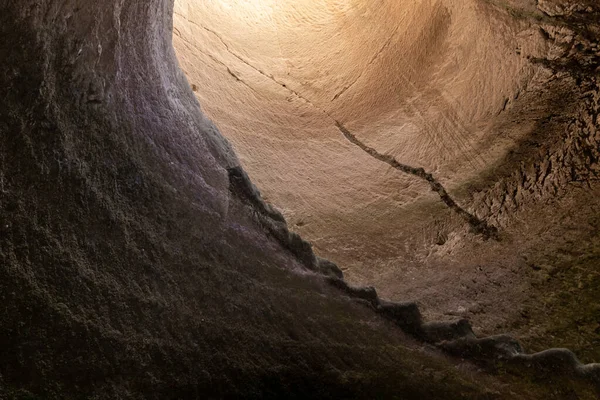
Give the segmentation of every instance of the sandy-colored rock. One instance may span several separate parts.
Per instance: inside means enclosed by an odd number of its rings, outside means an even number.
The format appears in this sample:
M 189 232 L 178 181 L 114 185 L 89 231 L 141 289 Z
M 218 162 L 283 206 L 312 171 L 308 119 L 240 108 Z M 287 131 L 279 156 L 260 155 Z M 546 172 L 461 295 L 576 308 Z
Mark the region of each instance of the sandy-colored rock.
M 589 264 L 574 262 L 584 273 L 566 274 L 564 265 L 596 251 L 593 240 L 597 220 L 591 219 L 595 190 L 598 100 L 595 33 L 584 35 L 575 19 L 554 24 L 507 11 L 508 4 L 537 12 L 532 2 L 436 1 L 176 1 L 0 0 L 0 297 L 0 398 L 190 399 L 199 398 L 243 398 L 562 399 L 566 394 L 593 399 L 598 366 L 580 363 L 571 351 L 511 354 L 523 363 L 514 373 L 495 375 L 439 349 L 471 357 L 485 368 L 504 368 L 476 350 L 482 342 L 494 357 L 505 342 L 520 348 L 512 337 L 480 335 L 510 324 L 512 314 L 549 304 L 562 310 L 564 293 L 585 300 L 597 281 Z M 464 221 L 440 201 L 441 186 L 475 217 L 501 226 L 499 241 L 484 239 L 464 229 Z M 381 162 L 344 138 L 340 123 L 368 145 L 424 173 L 407 176 Z M 580 302 L 581 314 L 569 303 L 563 321 L 585 318 L 591 340 L 593 303 Z M 554 363 L 575 376 L 551 375 L 551 382 L 531 380 L 529 367 L 539 371 Z M 564 286 L 550 281 L 552 298 L 530 282 L 547 282 L 523 270 L 563 276 Z M 558 327 L 557 316 L 549 311 L 548 323 L 533 324 L 541 333 L 528 338 L 537 347 L 545 345 L 535 339 Z M 380 297 L 417 299 L 422 305 L 384 301 Z M 377 288 L 356 286 L 339 278 L 375 282 Z M 539 206 L 558 193 L 565 193 L 551 209 Z M 552 209 L 554 231 L 539 221 Z M 333 262 L 315 256 L 310 242 Z M 451 321 L 433 321 L 450 309 Z M 542 242 L 550 253 L 530 251 Z M 582 184 L 578 192 L 566 190 L 577 182 Z M 564 250 L 565 242 L 577 244 L 571 252 Z M 431 172 L 437 180 L 422 181 Z
M 381 294 L 397 301 L 419 301 L 433 317 L 453 313 L 466 303 L 477 305 L 503 302 L 502 312 L 465 313 L 490 334 L 507 319 L 517 318 L 519 306 L 531 296 L 531 281 L 521 255 L 532 252 L 543 258 L 565 243 L 563 234 L 552 218 L 539 218 L 540 206 L 545 214 L 570 213 L 578 199 L 565 200 L 567 210 L 556 210 L 549 203 L 556 197 L 570 197 L 570 185 L 585 181 L 594 197 L 598 154 L 598 14 L 594 1 L 459 1 L 373 2 L 351 1 L 249 1 L 201 2 L 178 0 L 175 4 L 175 46 L 180 63 L 190 82 L 198 87 L 197 96 L 205 111 L 232 143 L 249 174 L 267 200 L 284 213 L 292 228 L 313 244 L 318 254 L 336 262 L 351 283 L 376 286 Z M 499 228 L 501 245 L 483 241 L 488 235 L 477 235 L 470 221 L 445 206 L 428 182 L 374 158 L 348 140 L 338 126 L 342 126 L 366 146 L 434 177 L 457 205 L 491 227 Z M 597 205 L 586 204 L 580 220 L 589 220 Z M 481 275 L 480 266 L 492 265 L 493 273 Z M 582 231 L 580 240 L 592 240 Z M 553 241 L 550 249 L 539 244 Z

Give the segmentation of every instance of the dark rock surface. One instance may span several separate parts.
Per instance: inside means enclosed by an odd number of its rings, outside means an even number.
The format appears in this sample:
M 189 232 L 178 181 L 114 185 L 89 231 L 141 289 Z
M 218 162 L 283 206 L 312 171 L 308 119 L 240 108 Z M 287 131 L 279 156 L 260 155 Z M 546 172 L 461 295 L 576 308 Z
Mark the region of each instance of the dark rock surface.
M 95 398 L 100 399 L 286 398 L 513 399 L 562 398 L 553 386 L 529 382 L 518 375 L 489 375 L 405 335 L 395 324 L 412 326 L 422 340 L 456 346 L 476 340 L 464 324 L 423 324 L 417 306 L 382 303 L 373 288 L 354 288 L 339 280 L 342 272 L 333 264 L 315 257 L 308 243 L 289 230 L 281 214 L 265 203 L 244 173 L 230 145 L 201 112 L 190 86 L 178 66 L 171 43 L 173 3 L 168 0 L 90 2 L 86 0 L 0 0 L 0 140 L 0 398 L 31 399 Z M 585 377 L 598 375 L 595 367 L 581 365 L 567 354 L 560 365 Z M 593 395 L 589 387 L 574 380 L 564 384 L 584 397 Z M 548 356 L 522 356 L 525 362 L 545 364 Z

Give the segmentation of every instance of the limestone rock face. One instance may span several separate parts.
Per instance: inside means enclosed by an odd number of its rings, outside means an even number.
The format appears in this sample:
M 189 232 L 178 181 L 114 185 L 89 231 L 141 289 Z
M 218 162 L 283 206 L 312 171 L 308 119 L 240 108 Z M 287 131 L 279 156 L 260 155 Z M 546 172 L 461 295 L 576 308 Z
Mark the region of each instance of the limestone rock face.
M 590 0 L 504 1 L 462 0 L 386 1 L 312 0 L 212 1 L 176 0 L 174 20 L 174 44 L 181 65 L 205 111 L 233 145 L 251 179 L 288 220 L 292 229 L 313 245 L 317 253 L 339 265 L 350 283 L 377 287 L 381 296 L 398 301 L 418 301 L 431 318 L 469 317 L 488 334 L 502 328 L 513 329 L 539 343 L 552 336 L 562 336 L 548 327 L 538 330 L 543 318 L 531 320 L 522 315 L 545 315 L 546 294 L 573 290 L 592 304 L 598 280 L 595 265 L 579 263 L 600 254 L 598 243 L 598 179 L 600 152 L 598 68 L 600 61 L 598 3 Z M 552 340 L 552 345 L 576 345 L 595 361 L 600 359 L 600 345 L 592 334 L 582 343 L 575 333 L 568 343 Z M 553 319 L 560 321 L 581 302 L 574 298 L 565 304 L 554 298 Z M 592 305 L 584 318 L 595 332 L 597 313 Z M 579 326 L 574 317 L 564 329 L 576 332 Z M 546 280 L 545 276 L 566 270 L 566 275 Z M 542 273 L 530 266 L 545 265 Z
M 421 178 L 396 172 L 346 140 L 336 125 L 340 123 L 377 152 L 395 157 L 397 162 L 426 170 L 449 189 L 456 189 L 478 178 L 482 172 L 505 157 L 507 148 L 529 132 L 524 126 L 511 144 L 501 142 L 494 128 L 498 115 L 508 109 L 532 85 L 540 85 L 544 69 L 528 59 L 545 57 L 551 47 L 536 25 L 508 16 L 505 10 L 478 0 L 415 1 L 411 2 L 236 0 L 200 2 L 192 0 L 175 1 L 175 44 L 180 62 L 190 81 L 199 88 L 197 94 L 204 108 L 234 145 L 251 177 L 272 203 L 277 205 L 299 232 L 311 240 L 320 251 L 346 265 L 350 277 L 356 280 L 369 276 L 369 269 L 405 252 L 390 249 L 403 246 L 417 230 L 430 230 L 425 225 L 446 217 L 445 209 L 436 211 L 437 197 Z M 368 251 L 371 267 L 360 259 Z M 425 223 L 421 214 L 431 214 Z
M 352 302 L 314 273 L 286 245 L 286 239 L 272 237 L 264 223 L 281 224 L 282 217 L 262 202 L 251 185 L 242 184 L 243 191 L 236 191 L 229 172 L 240 164 L 227 142 L 201 112 L 185 77 L 179 70 L 171 43 L 172 4 L 168 1 L 127 2 L 41 1 L 0 2 L 0 82 L 4 93 L 0 102 L 0 206 L 2 218 L 0 241 L 0 298 L 4 306 L 0 319 L 0 398 L 204 398 L 208 397 L 289 398 L 364 398 L 401 393 L 408 398 L 433 398 L 442 391 L 426 384 L 428 377 L 419 372 L 422 365 L 450 375 L 452 396 L 494 390 L 496 383 L 476 385 L 440 357 L 418 349 L 407 337 L 367 308 Z
M 457 20 L 480 15 L 479 2 L 417 2 L 410 8 L 383 1 L 380 8 L 354 1 L 316 2 L 322 14 L 306 15 L 309 2 L 264 2 L 274 13 L 267 14 L 252 1 L 245 2 L 248 13 L 238 13 L 232 1 L 110 0 L 0 0 L 0 287 L 0 398 L 190 399 L 195 398 L 391 398 L 414 399 L 559 398 L 567 392 L 593 397 L 593 390 L 578 381 L 558 379 L 552 388 L 514 375 L 489 375 L 468 362 L 450 358 L 399 330 L 405 322 L 423 328 L 431 343 L 457 338 L 466 342 L 445 344 L 459 354 L 472 352 L 479 342 L 466 322 L 423 324 L 417 306 L 381 302 L 374 288 L 354 288 L 340 280 L 344 267 L 314 255 L 311 244 L 287 226 L 285 218 L 320 247 L 356 234 L 356 228 L 320 243 L 309 226 L 338 227 L 359 213 L 355 227 L 374 217 L 392 216 L 383 211 L 369 216 L 367 204 L 414 204 L 438 200 L 418 178 L 393 175 L 381 181 L 385 168 L 343 139 L 330 120 L 338 120 L 360 135 L 370 132 L 369 126 L 381 127 L 367 140 L 382 150 L 431 170 L 456 163 L 456 172 L 442 177 L 442 184 L 462 182 L 469 154 L 454 149 L 439 153 L 429 148 L 444 127 L 463 124 L 457 116 L 444 114 L 448 88 L 465 95 L 461 109 L 480 123 L 506 105 L 503 100 L 540 72 L 517 56 L 509 57 L 506 43 L 490 54 L 490 41 L 476 41 L 494 29 L 515 29 L 509 17 L 500 26 L 486 22 L 463 31 Z M 251 29 L 264 33 L 265 21 L 283 21 L 293 31 L 310 23 L 323 31 L 291 34 L 279 43 L 282 49 L 303 43 L 291 69 L 276 49 L 210 19 L 212 11 L 242 18 Z M 396 73 L 379 64 L 381 92 L 359 82 L 374 78 L 361 72 L 385 56 L 394 63 L 402 54 L 385 52 L 407 44 L 411 58 L 422 61 L 401 63 Z M 497 91 L 489 87 L 498 76 L 481 72 L 480 90 L 492 98 L 480 105 L 481 96 L 467 100 L 470 82 L 487 64 L 500 63 L 506 72 Z M 419 137 L 413 145 L 397 134 L 399 116 L 409 116 L 408 133 L 427 127 L 432 138 Z M 442 54 L 429 50 L 453 37 L 464 37 L 478 56 L 468 57 L 468 47 L 448 47 Z M 479 191 L 483 211 L 469 210 L 486 220 L 498 197 L 491 191 Z M 256 137 L 228 134 L 231 144 L 201 110 L 193 90 L 226 133 L 241 132 L 243 126 Z M 597 368 L 580 364 L 571 353 L 561 352 L 565 368 L 573 367 L 595 377 Z M 338 54 L 317 74 L 311 66 L 325 46 Z M 351 41 L 312 42 L 312 33 L 329 34 L 342 31 Z M 577 134 L 582 120 L 591 135 L 597 120 L 584 118 L 573 121 L 574 143 L 588 143 Z M 344 17 L 354 15 L 372 22 L 369 35 Z M 299 208 L 308 178 L 331 191 L 307 190 L 305 208 Z M 542 55 L 546 48 L 533 32 L 528 54 Z M 477 65 L 462 70 L 453 60 L 456 50 Z M 449 236 L 440 241 L 452 243 L 459 222 L 448 216 Z M 405 22 L 397 36 L 387 36 L 398 17 Z M 400 86 L 411 100 L 390 101 Z M 428 29 L 412 29 L 421 17 L 433 22 Z M 444 89 L 436 90 L 428 83 L 438 76 Z M 330 184 L 342 181 L 354 188 L 348 198 L 346 188 Z M 512 169 L 493 182 L 510 182 Z M 490 137 L 483 135 L 468 139 L 480 144 Z M 544 363 L 541 359 L 521 356 L 524 362 Z M 264 201 L 258 188 L 281 210 Z M 228 86 L 208 85 L 227 78 Z M 557 28 L 552 34 L 564 39 L 565 32 Z M 365 225 L 365 234 L 374 234 L 373 225 Z M 364 243 L 379 249 L 381 240 Z M 257 54 L 257 65 L 245 61 Z M 259 161 L 270 163 L 270 174 Z M 318 156 L 300 161 L 312 151 Z M 262 82 L 258 89 L 248 77 Z

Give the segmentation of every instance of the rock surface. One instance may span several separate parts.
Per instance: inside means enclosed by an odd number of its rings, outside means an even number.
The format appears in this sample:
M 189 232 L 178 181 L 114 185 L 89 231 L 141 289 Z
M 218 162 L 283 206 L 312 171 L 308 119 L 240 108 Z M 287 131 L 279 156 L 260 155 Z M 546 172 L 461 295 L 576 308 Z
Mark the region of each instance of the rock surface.
M 584 379 L 557 378 L 549 384 L 517 365 L 516 372 L 489 374 L 475 365 L 443 354 L 444 343 L 462 357 L 482 340 L 496 348 L 493 338 L 477 338 L 467 323 L 424 322 L 417 305 L 382 302 L 373 288 L 356 288 L 342 281 L 339 267 L 313 254 L 311 245 L 286 225 L 300 226 L 282 201 L 283 214 L 265 202 L 240 165 L 232 147 L 200 109 L 194 94 L 221 97 L 213 106 L 229 112 L 231 124 L 260 136 L 262 124 L 280 130 L 264 114 L 240 121 L 240 110 L 249 105 L 287 120 L 303 106 L 317 130 L 290 128 L 280 134 L 296 133 L 295 140 L 264 134 L 263 140 L 287 145 L 288 165 L 294 165 L 292 155 L 318 149 L 325 140 L 334 144 L 326 148 L 331 160 L 306 161 L 305 178 L 313 168 L 329 169 L 331 176 L 318 175 L 325 182 L 355 175 L 359 185 L 372 181 L 373 188 L 385 187 L 375 178 L 385 168 L 325 126 L 326 116 L 295 94 L 294 80 L 308 80 L 333 92 L 312 90 L 327 99 L 356 98 L 339 111 L 343 122 L 352 116 L 352 127 L 382 124 L 379 114 L 361 116 L 364 103 L 386 101 L 380 94 L 346 86 L 371 62 L 351 41 L 338 49 L 342 63 L 329 65 L 332 72 L 357 62 L 335 81 L 304 67 L 284 86 L 264 72 L 272 61 L 268 52 L 255 69 L 241 62 L 218 31 L 195 26 L 205 19 L 197 8 L 214 4 L 231 14 L 232 1 L 193 3 L 178 0 L 174 20 L 172 1 L 0 0 L 0 85 L 5 93 L 0 98 L 0 279 L 0 398 L 31 399 L 93 398 L 98 399 L 282 398 L 523 399 L 560 398 L 573 393 L 589 399 L 597 394 L 587 382 L 597 378 L 596 366 L 580 364 L 570 352 L 552 351 L 540 357 L 518 356 L 541 371 L 550 361 Z M 405 9 L 390 1 L 378 11 L 369 5 L 345 9 L 346 13 L 360 12 L 365 17 L 387 13 L 378 35 L 362 35 L 361 49 L 386 43 L 389 24 L 400 14 L 410 26 L 423 14 L 443 31 L 404 31 L 400 38 L 436 43 L 448 35 L 467 35 L 471 44 L 494 25 L 484 24 L 467 32 L 456 30 L 449 16 L 479 15 L 478 6 L 424 1 Z M 199 51 L 221 46 L 221 52 L 240 61 L 230 65 L 207 52 L 212 64 L 196 72 L 206 74 L 203 85 L 181 72 L 172 43 L 172 31 L 180 47 L 185 34 L 197 38 L 189 44 Z M 320 225 L 342 220 L 336 213 L 353 203 L 347 198 L 334 205 L 328 197 L 346 191 L 323 192 Z M 398 184 L 409 185 L 402 199 L 421 199 L 428 186 L 411 178 L 393 176 L 386 193 L 397 193 Z M 444 101 L 438 91 L 422 98 L 413 91 L 415 108 L 374 107 L 379 112 L 423 114 L 423 105 Z M 464 109 L 484 120 L 502 98 L 502 90 L 491 90 L 492 101 L 480 109 L 478 99 L 469 100 Z M 504 60 L 503 46 L 492 58 L 507 64 L 509 75 L 528 76 L 536 69 L 523 61 Z M 244 97 L 250 72 L 277 98 L 269 105 L 260 93 Z M 273 173 L 270 179 L 302 197 L 297 177 Z M 255 172 L 249 160 L 267 160 L 272 147 L 257 145 L 264 153 L 242 153 L 242 163 Z M 417 46 L 409 54 L 434 67 L 437 55 Z M 399 83 L 415 81 L 425 86 L 433 71 L 421 82 L 406 64 Z M 424 140 L 408 152 L 415 158 L 428 155 L 430 141 Z M 178 58 L 182 66 L 204 62 L 196 50 Z M 355 38 L 361 37 L 360 27 L 340 19 L 334 21 Z M 267 17 L 254 1 L 249 1 L 253 23 Z M 449 85 L 463 86 L 481 66 L 475 66 Z M 248 49 L 261 44 L 237 31 L 237 41 Z M 205 84 L 228 78 L 237 85 L 226 90 Z M 306 2 L 287 4 L 301 13 L 282 14 L 287 19 L 306 12 Z M 261 189 L 273 200 L 272 186 L 256 173 Z M 460 152 L 443 154 L 437 162 L 444 164 L 456 157 L 470 157 Z M 318 7 L 340 7 L 360 2 L 324 2 Z M 270 169 L 282 172 L 286 157 L 278 157 Z M 488 49 L 484 41 L 472 51 L 483 55 Z M 329 30 L 332 20 L 310 22 Z M 295 105 L 290 110 L 281 108 L 288 96 Z M 298 62 L 308 65 L 315 61 L 298 54 Z M 307 39 L 291 36 L 281 46 Z M 500 86 L 511 88 L 515 81 L 508 79 Z M 361 203 L 350 214 L 365 212 Z M 577 121 L 573 127 L 574 138 L 580 133 Z M 311 191 L 311 202 L 320 200 L 318 194 Z M 240 138 L 229 136 L 239 150 Z M 344 150 L 352 155 L 335 158 Z M 458 68 L 448 61 L 443 68 Z
M 392 2 L 282 0 L 205 2 L 178 0 L 175 4 L 175 47 L 181 64 L 206 112 L 232 143 L 245 169 L 267 199 L 282 211 L 292 229 L 312 244 L 319 256 L 335 261 L 351 284 L 376 287 L 381 295 L 396 302 L 417 301 L 429 319 L 469 318 L 477 329 L 488 334 L 512 330 L 540 350 L 550 346 L 575 347 L 589 362 L 600 361 L 599 308 L 595 295 L 600 284 L 597 266 L 591 260 L 600 257 L 598 212 L 600 208 L 599 165 L 599 14 L 597 1 L 457 0 Z M 581 334 L 580 321 L 585 320 L 585 332 Z M 582 313 L 580 303 L 589 304 Z

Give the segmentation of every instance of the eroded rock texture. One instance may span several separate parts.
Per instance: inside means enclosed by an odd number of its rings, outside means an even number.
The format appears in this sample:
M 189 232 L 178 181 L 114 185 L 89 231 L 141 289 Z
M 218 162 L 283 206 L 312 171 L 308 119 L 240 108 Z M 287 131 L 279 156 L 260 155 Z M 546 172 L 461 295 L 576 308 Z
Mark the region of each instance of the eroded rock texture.
M 180 62 L 205 110 L 235 147 L 247 172 L 266 197 L 281 210 L 293 229 L 313 244 L 320 256 L 336 261 L 352 284 L 375 286 L 384 297 L 396 301 L 418 301 L 427 316 L 436 319 L 468 318 L 482 332 L 514 331 L 539 351 L 548 346 L 573 347 L 590 362 L 600 360 L 598 281 L 598 179 L 599 19 L 597 2 L 556 0 L 367 2 L 355 1 L 244 1 L 202 2 L 179 0 L 175 3 L 175 46 Z
M 446 84 L 462 93 L 475 76 L 482 75 L 480 91 L 492 98 L 480 107 L 480 97 L 460 99 L 472 117 L 481 122 L 507 104 L 504 97 L 540 71 L 569 69 L 571 57 L 543 58 L 544 36 L 564 34 L 562 28 L 518 31 L 536 38 L 522 41 L 526 53 L 541 59 L 537 67 L 514 55 L 506 44 L 489 53 L 490 41 L 479 41 L 495 29 L 513 34 L 514 17 L 504 13 L 500 23 L 461 25 L 491 6 L 482 2 L 417 2 L 411 8 L 384 1 L 379 9 L 357 2 L 317 2 L 317 7 L 384 19 L 370 35 L 333 12 L 332 19 L 311 21 L 329 34 L 332 24 L 350 39 L 337 49 L 340 64 L 323 64 L 324 76 L 314 76 L 310 54 L 325 54 L 317 41 L 302 48 L 288 78 L 281 77 L 286 61 L 273 62 L 271 46 L 257 65 L 248 63 L 245 52 L 260 44 L 239 33 L 235 42 L 210 20 L 210 4 L 233 16 L 234 2 L 178 2 L 175 29 L 172 1 L 0 0 L 0 180 L 0 398 L 44 398 L 319 398 L 486 399 L 594 397 L 595 365 L 582 365 L 571 352 L 561 351 L 528 356 L 521 352 L 510 353 L 521 363 L 509 371 L 476 348 L 484 342 L 492 349 L 507 348 L 493 338 L 477 338 L 467 322 L 424 322 L 416 305 L 381 302 L 374 289 L 349 287 L 335 264 L 314 255 L 309 244 L 286 226 L 284 215 L 296 226 L 303 225 L 281 200 L 282 213 L 263 201 L 228 142 L 202 113 L 192 90 L 223 100 L 203 104 L 231 118 L 219 118 L 225 131 L 245 129 L 257 137 L 230 136 L 239 149 L 244 140 L 257 143 L 242 158 L 274 201 L 304 194 L 296 176 L 282 172 L 313 150 L 326 149 L 318 159 L 306 158 L 306 169 L 294 168 L 326 185 L 355 175 L 352 185 L 371 182 L 385 204 L 427 198 L 428 185 L 406 175 L 387 175 L 389 185 L 379 181 L 388 168 L 343 138 L 331 123 L 331 114 L 359 135 L 369 132 L 388 132 L 368 140 L 392 147 L 394 130 L 371 130 L 397 120 L 379 117 L 388 113 L 410 116 L 415 132 L 427 126 L 431 137 L 401 138 L 395 149 L 411 163 L 429 159 L 434 170 L 472 156 L 454 148 L 440 153 L 431 147 L 448 126 L 463 126 L 460 117 L 443 114 L 448 97 L 427 83 L 436 75 L 435 66 L 457 72 Z M 345 188 L 333 185 L 333 192 L 310 192 L 310 201 L 318 203 L 320 226 L 340 227 L 340 209 L 356 217 L 355 228 L 374 217 L 366 212 L 376 190 L 363 190 L 361 204 L 343 196 Z M 383 91 L 392 93 L 404 86 L 412 100 L 394 102 L 358 82 L 374 78 L 362 71 L 383 56 L 394 60 L 407 55 L 422 61 L 393 70 L 381 65 Z M 308 2 L 272 2 L 291 29 L 305 25 L 318 13 L 306 15 Z M 476 54 L 491 54 L 490 65 L 465 53 L 468 47 L 449 47 L 443 55 L 430 49 L 454 36 L 465 37 Z M 595 134 L 596 119 L 581 118 L 571 124 L 574 149 Z M 205 75 L 202 84 L 183 75 L 172 47 L 172 31 L 177 45 L 195 49 L 179 56 L 182 66 L 208 64 L 194 72 Z M 498 76 L 485 74 L 486 66 L 500 63 L 508 75 L 494 91 L 489 86 Z M 250 0 L 248 26 L 269 17 Z M 576 375 L 541 374 L 551 361 Z M 256 174 L 259 160 L 271 162 L 272 174 Z M 291 35 L 278 43 L 283 48 L 308 39 Z M 289 157 L 276 156 L 268 142 L 281 143 Z M 268 97 L 249 81 L 248 75 L 263 82 Z M 483 205 L 476 217 L 497 222 Z M 464 57 L 478 65 L 462 70 L 457 63 Z M 596 62 L 583 51 L 582 68 L 589 68 Z M 376 212 L 394 222 L 386 232 L 397 231 L 398 218 Z M 236 86 L 217 87 L 206 84 L 227 79 Z M 410 29 L 423 15 L 432 24 Z M 403 18 L 402 35 L 394 36 L 398 17 Z M 482 205 L 487 202 L 487 187 L 480 188 Z M 580 83 L 591 88 L 586 69 Z M 328 101 L 344 105 L 334 109 L 323 106 Z M 365 224 L 364 234 L 374 234 L 373 225 Z M 419 92 L 406 89 L 409 82 L 421 87 Z M 276 183 L 290 191 L 275 194 Z M 374 248 L 389 246 L 381 241 L 368 244 Z M 299 121 L 284 130 L 288 117 Z M 456 177 L 468 163 L 459 162 Z M 501 177 L 509 184 L 512 170 Z M 440 348 L 459 356 L 450 359 Z M 471 356 L 479 365 L 461 360 Z M 362 49 L 373 48 L 366 58 Z M 598 97 L 581 97 L 593 103 Z

